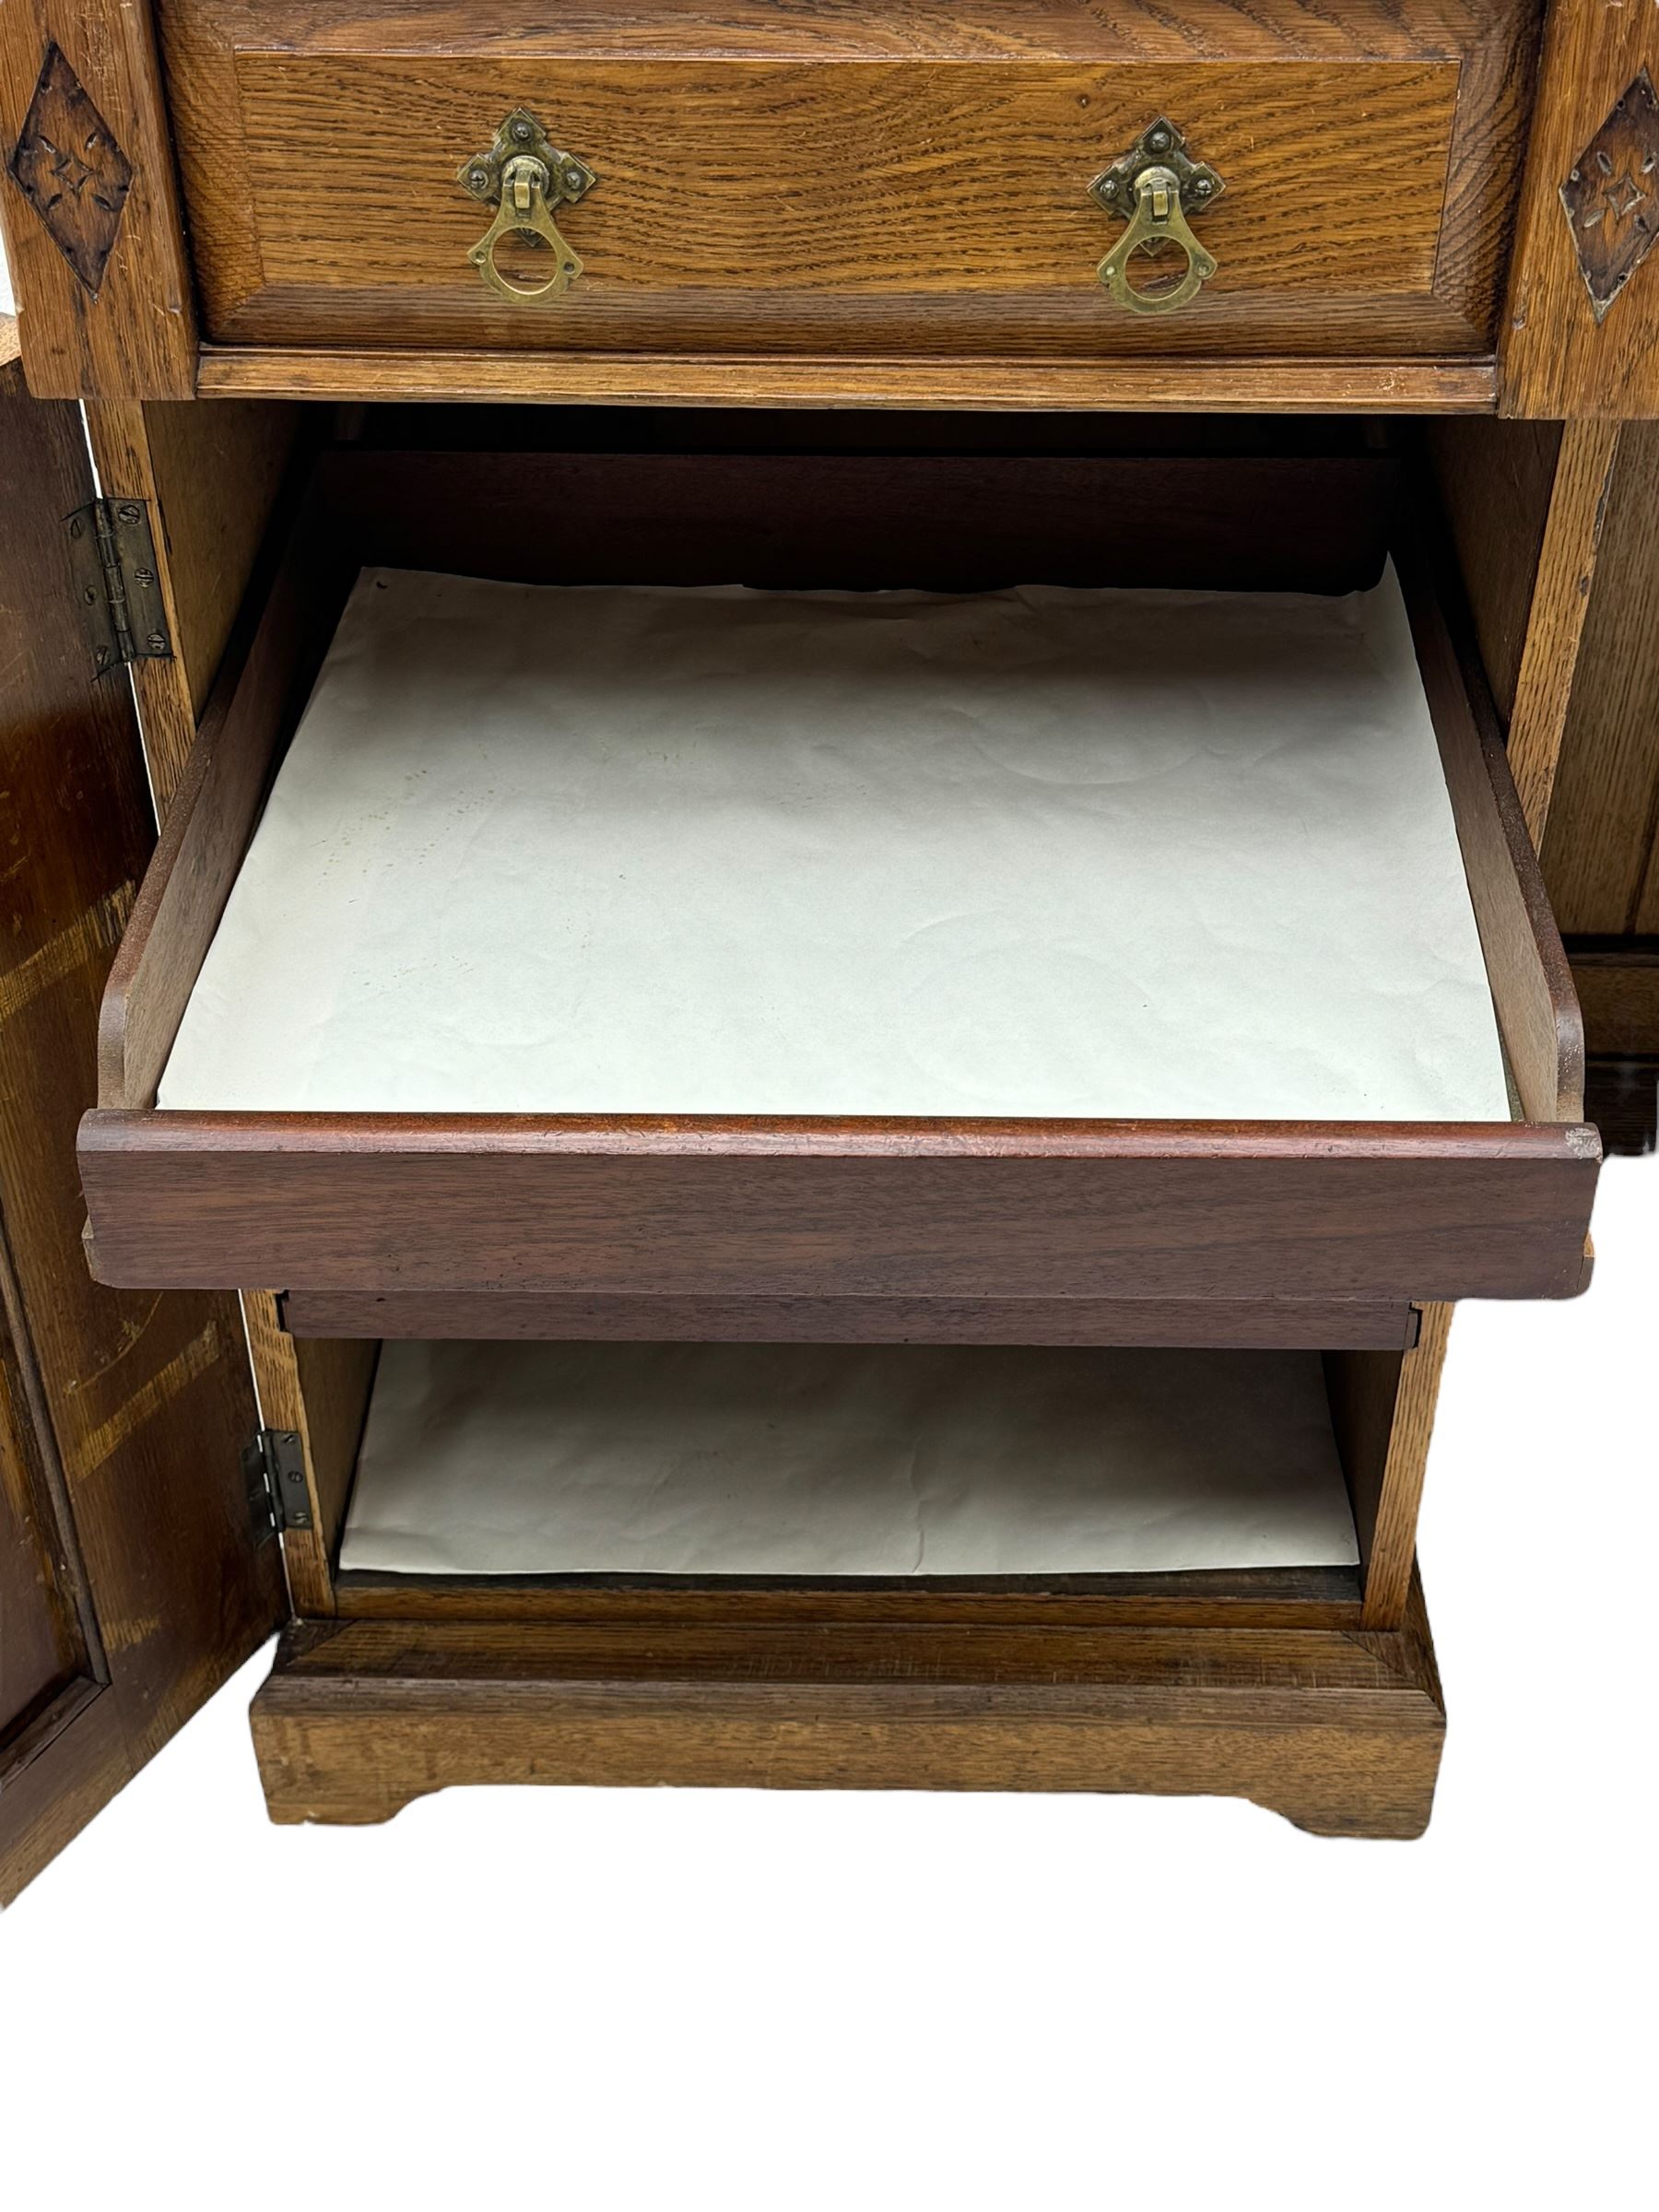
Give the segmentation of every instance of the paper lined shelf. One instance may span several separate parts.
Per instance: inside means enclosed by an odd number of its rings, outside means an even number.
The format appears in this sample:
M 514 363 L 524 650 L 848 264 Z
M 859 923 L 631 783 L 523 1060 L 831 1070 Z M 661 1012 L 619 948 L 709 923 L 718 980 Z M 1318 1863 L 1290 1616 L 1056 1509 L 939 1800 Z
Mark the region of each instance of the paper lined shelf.
M 973 596 L 522 585 L 373 570 L 360 577 L 195 985 L 159 1092 L 161 1108 L 265 1111 L 1507 1121 L 1511 1112 L 1498 1030 L 1445 783 L 1397 584 L 1347 597 L 1030 588 Z
M 591 1345 L 412 1341 L 385 1345 L 374 1386 L 338 1563 L 345 1573 L 497 1576 L 991 1577 L 1353 1565 L 1356 1534 L 1317 1354 L 882 1346 Z

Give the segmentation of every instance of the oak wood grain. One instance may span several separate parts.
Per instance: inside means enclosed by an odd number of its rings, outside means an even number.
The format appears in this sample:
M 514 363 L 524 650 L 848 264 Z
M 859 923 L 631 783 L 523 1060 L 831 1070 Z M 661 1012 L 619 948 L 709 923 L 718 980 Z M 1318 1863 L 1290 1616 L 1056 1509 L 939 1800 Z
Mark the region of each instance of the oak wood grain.
M 153 791 L 163 818 L 182 775 L 282 486 L 299 432 L 300 409 L 290 405 L 241 402 L 206 406 L 125 401 L 93 402 L 86 408 L 88 432 L 105 496 L 148 501 L 172 653 L 167 660 L 140 659 L 132 668 Z
M 1635 418 L 1659 415 L 1659 251 L 1650 252 L 1599 322 L 1581 269 L 1571 224 L 1562 205 L 1561 189 L 1641 68 L 1659 68 L 1652 6 L 1603 6 L 1600 0 L 1552 0 L 1547 12 L 1500 352 L 1502 413 L 1524 417 Z M 1606 221 L 1624 220 L 1609 209 Z M 1617 166 L 1607 181 L 1617 186 Z
M 348 1618 L 453 1623 L 533 1621 L 547 1623 L 742 1629 L 749 1625 L 1093 1628 L 1142 1627 L 1360 1628 L 1362 1610 L 1359 1574 L 1349 1568 L 1160 1574 L 884 1582 L 871 1578 L 839 1582 L 653 1577 L 641 1582 L 609 1576 L 536 1578 L 340 1574 L 335 1579 L 338 1610 Z
M 276 49 L 347 63 L 366 54 L 410 55 L 485 54 L 515 68 L 539 58 L 820 60 L 1176 62 L 1221 47 L 1250 60 L 1403 58 L 1456 53 L 1479 41 L 1503 12 L 1486 6 L 1413 5 L 1413 0 L 1351 0 L 1337 13 L 1309 0 L 1259 0 L 1247 14 L 1219 11 L 1211 0 L 1173 0 L 1162 9 L 1132 8 L 1110 18 L 1075 0 L 890 0 L 881 10 L 826 8 L 818 0 L 718 0 L 691 8 L 664 6 L 661 0 L 568 0 L 556 13 L 460 7 L 452 0 L 164 0 L 164 13 L 187 16 L 234 51 L 265 40 Z
M 1423 1306 L 1418 1343 L 1403 1355 L 1365 1566 L 1363 1619 L 1366 1628 L 1393 1630 L 1401 1626 L 1406 1616 L 1415 1568 L 1418 1522 L 1435 1412 L 1453 1308 L 1444 1303 Z
M 375 1822 L 434 1788 L 490 1782 L 640 1785 L 1065 1790 L 1243 1795 L 1319 1833 L 1416 1836 L 1427 1823 L 1444 1724 L 1425 1619 L 1388 1635 L 1309 1630 L 908 1628 L 874 1624 L 659 1629 L 351 1621 L 290 1633 L 253 1709 L 255 1745 L 273 1819 Z
M 138 1770 L 138 1761 L 114 1689 L 82 1675 L 28 1742 L 18 1747 L 22 1756 L 7 1773 L 0 1810 L 0 1907 L 12 1903 L 25 1887 L 67 1845 Z
M 0 1898 L 12 1894 L 172 1733 L 276 1624 L 279 1602 L 276 1558 L 253 1554 L 237 1455 L 253 1419 L 244 1352 L 231 1301 L 196 1296 L 116 1295 L 90 1281 L 80 1245 L 84 1214 L 74 1159 L 75 1121 L 94 1091 L 94 1041 L 99 1002 L 122 923 L 155 836 L 128 688 L 95 683 L 62 518 L 91 495 L 90 468 L 77 408 L 29 400 L 15 362 L 0 371 L 0 618 L 7 643 L 0 715 L 0 787 L 6 793 L 7 865 L 0 889 L 0 1041 L 8 1079 L 0 1086 L 0 1278 L 14 1362 L 34 1377 L 22 1397 L 45 1488 L 35 1487 L 34 1535 L 53 1581 L 75 1580 L 80 1635 L 62 1692 L 9 1748 L 0 1801 Z M 0 1646 L 8 1646 L 20 1615 L 7 1603 Z
M 1560 441 L 1508 731 L 1507 757 L 1529 834 L 1535 846 L 1543 838 L 1562 748 L 1568 711 L 1601 543 L 1619 436 L 1618 425 L 1593 420 L 1567 422 Z
M 242 1302 L 261 1418 L 267 1427 L 299 1433 L 312 1526 L 283 1533 L 284 1559 L 294 1612 L 301 1617 L 330 1617 L 335 1610 L 333 1567 L 353 1477 L 379 1350 L 377 1341 L 346 1338 L 296 1340 L 283 1326 L 275 1297 L 265 1292 L 244 1292 Z
M 8 0 L 0 13 L 0 144 L 9 157 L 22 131 L 49 47 L 55 41 L 133 169 L 112 253 L 94 294 L 8 178 L 0 184 L 6 243 L 29 390 L 38 397 L 183 397 L 194 390 L 197 342 L 194 294 L 148 0 Z
M 456 5 L 360 9 L 333 24 L 301 0 L 167 0 L 162 25 L 207 331 L 229 344 L 646 352 L 1163 356 L 1232 350 L 1406 356 L 1488 351 L 1524 113 L 1535 11 L 1526 3 L 1372 5 L 1318 18 L 1301 6 L 1262 0 L 1246 18 L 1213 0 L 1117 8 L 1109 26 L 1084 7 L 818 13 L 792 5 L 750 6 L 722 20 L 667 7 L 560 14 L 509 40 Z M 1155 321 L 1114 311 L 1094 273 L 1115 229 L 1088 199 L 1088 181 L 1160 111 L 1171 112 L 1229 184 L 1204 221 L 1221 272 L 1182 314 Z M 601 176 L 568 223 L 587 267 L 556 312 L 525 312 L 489 295 L 465 259 L 482 220 L 453 178 L 513 104 L 527 105 Z M 1300 158 L 1316 115 L 1324 158 Z
M 18 1740 L 44 1709 L 77 1680 L 94 1677 L 95 1618 L 82 1627 L 85 1577 L 64 1500 L 61 1466 L 47 1464 L 52 1446 L 49 1423 L 41 1420 L 38 1371 L 29 1372 L 33 1349 L 19 1331 L 27 1327 L 10 1257 L 0 1234 L 0 1791 L 17 1759 Z
M 458 349 L 321 349 L 276 346 L 203 348 L 197 386 L 203 395 L 296 397 L 341 401 L 436 399 L 571 404 L 1100 410 L 1339 414 L 1491 414 L 1496 403 L 1496 367 L 1488 354 L 1418 359 L 1265 358 L 1236 352 L 1214 359 L 1124 360 L 930 356 L 871 358 L 745 353 L 512 354 Z
M 1555 790 L 1542 846 L 1544 872 L 1563 931 L 1601 935 L 1659 933 L 1659 424 L 1636 423 L 1620 430 L 1602 540 L 1572 677 Z
M 1451 1305 L 1423 1306 L 1418 1341 L 1402 1354 L 1361 1350 L 1326 1353 L 1324 1367 L 1333 1418 L 1359 1539 L 1365 1627 L 1398 1630 L 1406 1618 L 1415 1566 L 1417 1520 L 1452 1312 Z
M 281 1328 L 274 1299 L 266 1292 L 242 1291 L 241 1304 L 261 1425 L 268 1430 L 294 1432 L 299 1436 L 312 1528 L 284 1530 L 281 1547 L 290 1607 L 298 1615 L 329 1617 L 335 1609 L 324 1520 L 323 1485 L 307 1434 L 306 1405 L 293 1344 Z

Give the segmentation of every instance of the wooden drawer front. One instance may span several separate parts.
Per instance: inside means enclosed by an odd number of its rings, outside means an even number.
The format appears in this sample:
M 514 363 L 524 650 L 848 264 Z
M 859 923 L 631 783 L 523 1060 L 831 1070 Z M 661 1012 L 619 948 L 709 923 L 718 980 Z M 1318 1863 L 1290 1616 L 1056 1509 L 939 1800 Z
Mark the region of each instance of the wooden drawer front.
M 1584 1129 L 1158 1125 L 1124 1133 L 896 1129 L 884 1134 L 576 1126 L 392 1118 L 107 1113 L 84 1124 L 81 1162 L 100 1279 L 126 1286 L 299 1284 L 320 1289 L 455 1288 L 593 1293 L 1178 1298 L 1362 1297 L 1571 1296 L 1579 1289 L 1599 1147 Z
M 1073 355 L 1177 352 L 1462 354 L 1488 350 L 1513 192 L 1535 12 L 1523 0 L 1315 14 L 1280 0 L 1245 18 L 1212 0 L 1093 26 L 1084 15 L 964 17 L 915 7 L 823 17 L 758 0 L 720 29 L 649 0 L 629 11 L 574 11 L 533 32 L 497 29 L 490 9 L 429 5 L 385 15 L 225 0 L 169 0 L 159 8 L 206 335 L 218 343 L 292 346 Z M 1198 227 L 1219 272 L 1180 312 L 1138 316 L 1112 303 L 1095 271 L 1123 228 L 1089 199 L 1089 182 L 1162 112 L 1226 184 Z M 599 176 L 594 189 L 558 216 L 584 267 L 561 299 L 524 308 L 490 293 L 465 257 L 490 218 L 457 186 L 456 171 L 521 105 Z
M 1424 564 L 1407 573 L 1407 602 L 1500 1029 L 1524 1119 L 1456 1124 L 998 1120 L 157 1110 L 157 1084 L 257 818 L 272 761 L 290 734 L 341 604 L 330 564 L 364 550 L 461 569 L 519 557 L 491 534 L 492 484 L 508 471 L 523 499 L 562 518 L 558 542 L 615 582 L 675 572 L 701 555 L 724 575 L 775 582 L 798 559 L 829 562 L 814 582 L 867 582 L 882 570 L 900 516 L 929 516 L 947 560 L 960 558 L 959 509 L 981 463 L 894 457 L 855 475 L 866 528 L 812 556 L 823 461 L 684 456 L 675 477 L 672 535 L 620 526 L 632 462 L 598 456 L 402 456 L 407 529 L 364 497 L 391 457 L 339 454 L 323 474 L 242 664 L 222 678 L 112 976 L 100 1037 L 100 1107 L 82 1124 L 81 1162 L 98 1275 L 113 1284 L 244 1286 L 342 1293 L 509 1292 L 553 1297 L 1029 1300 L 1447 1300 L 1462 1296 L 1566 1296 L 1578 1289 L 1600 1147 L 1582 1120 L 1582 1036 L 1570 981 L 1472 653 L 1454 647 Z M 1179 529 L 1156 519 L 1168 464 L 1077 461 L 1028 465 L 1054 506 L 1144 516 L 1133 552 L 1147 582 L 1189 572 L 1193 515 L 1232 511 L 1238 462 L 1185 463 Z M 1362 582 L 1367 531 L 1393 503 L 1391 465 L 1312 460 L 1283 466 L 1286 527 L 1342 500 L 1354 534 L 1327 581 Z M 1074 581 L 1116 557 L 1114 535 L 1076 550 L 1065 517 L 1044 510 L 1041 531 L 1018 547 L 993 533 L 984 570 Z M 1261 553 L 1220 534 L 1209 582 L 1258 571 Z M 1043 502 L 1026 499 L 1004 472 L 1005 521 Z

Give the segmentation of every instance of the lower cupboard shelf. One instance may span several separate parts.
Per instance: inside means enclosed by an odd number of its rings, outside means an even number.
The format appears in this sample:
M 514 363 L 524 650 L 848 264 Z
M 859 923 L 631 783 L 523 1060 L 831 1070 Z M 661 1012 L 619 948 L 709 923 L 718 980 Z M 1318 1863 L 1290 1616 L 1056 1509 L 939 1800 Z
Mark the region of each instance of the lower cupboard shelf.
M 465 1783 L 1093 1792 L 1242 1796 L 1318 1834 L 1413 1838 L 1428 1825 L 1445 1724 L 1426 1616 L 1417 1589 L 1403 1627 L 1384 1633 L 1218 1628 L 1082 1630 L 793 1626 L 714 1630 L 342 1621 L 291 1629 L 252 1712 L 254 1739 L 271 1817 L 277 1821 L 377 1822 L 437 1789 Z
M 1398 1441 L 1443 1342 L 1443 1317 L 1428 1314 L 1411 1348 L 1337 1351 L 401 1341 L 382 1347 L 293 1339 L 305 1385 L 317 1601 L 288 1632 L 252 1719 L 274 1818 L 376 1821 L 435 1789 L 475 1782 L 1119 1792 L 1241 1795 L 1320 1832 L 1413 1836 L 1429 1818 L 1443 1723 L 1429 1632 L 1410 1567 L 1418 1473 Z
M 1358 1537 L 1320 1356 L 1313 1351 L 886 1345 L 553 1344 L 398 1342 L 382 1348 L 337 1559 L 344 1577 L 501 1578 L 578 1589 L 596 1577 L 641 1591 L 673 1585 L 998 1590 L 1013 1580 L 1097 1585 L 1128 1573 L 1154 1585 L 1182 1572 L 1357 1569 Z

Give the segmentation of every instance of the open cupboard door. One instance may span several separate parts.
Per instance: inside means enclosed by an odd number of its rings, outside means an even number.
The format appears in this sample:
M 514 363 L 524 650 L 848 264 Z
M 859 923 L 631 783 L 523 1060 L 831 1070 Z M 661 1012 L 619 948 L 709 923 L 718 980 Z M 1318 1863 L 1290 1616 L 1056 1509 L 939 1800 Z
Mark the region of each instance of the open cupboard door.
M 83 1263 L 75 1128 L 95 1094 L 95 1034 L 106 972 L 156 836 L 131 687 L 123 665 L 97 677 L 97 598 L 76 553 L 98 543 L 89 459 L 78 408 L 29 399 L 16 358 L 16 324 L 0 316 L 0 1901 L 9 1901 L 262 1641 L 286 1610 L 280 1545 L 257 1535 L 240 1459 L 256 1421 L 244 1335 L 234 1296 L 112 1291 L 93 1283 Z

